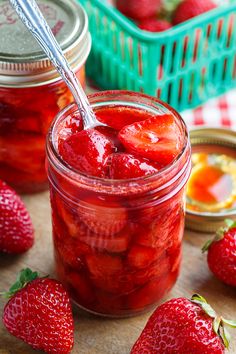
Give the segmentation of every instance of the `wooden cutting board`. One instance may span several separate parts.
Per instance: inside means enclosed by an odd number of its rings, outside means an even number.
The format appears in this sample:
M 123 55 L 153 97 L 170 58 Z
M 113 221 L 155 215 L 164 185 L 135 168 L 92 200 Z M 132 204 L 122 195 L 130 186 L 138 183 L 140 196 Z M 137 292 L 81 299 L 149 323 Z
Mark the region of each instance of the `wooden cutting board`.
M 201 254 L 200 248 L 209 236 L 186 231 L 184 239 L 184 254 L 181 275 L 177 283 L 167 298 L 183 296 L 188 297 L 197 292 L 205 296 L 218 312 L 227 318 L 232 318 L 236 319 L 236 289 L 231 288 L 221 283 L 210 274 L 207 267 L 206 256 Z M 75 344 L 72 354 L 128 354 L 132 346 L 139 335 L 147 320 L 151 313 L 136 317 L 127 319 L 107 319 L 96 317 L 76 309 L 74 310 L 75 328 Z M 48 192 L 44 192 L 33 196 L 27 196 L 23 198 L 31 215 L 36 231 L 36 241 L 34 247 L 28 252 L 21 256 L 0 256 L 0 291 L 7 289 L 14 281 L 19 270 L 25 267 L 30 267 L 44 275 L 48 274 L 53 275 L 52 241 L 51 232 L 50 210 Z M 27 345 L 7 333 L 7 332 L 0 321 L 0 354 L 33 354 L 38 352 L 33 350 Z M 236 329 L 235 333 L 231 330 L 232 338 L 230 354 L 236 354 Z M 0 312 L 1 314 L 5 302 L 1 298 L 0 303 Z

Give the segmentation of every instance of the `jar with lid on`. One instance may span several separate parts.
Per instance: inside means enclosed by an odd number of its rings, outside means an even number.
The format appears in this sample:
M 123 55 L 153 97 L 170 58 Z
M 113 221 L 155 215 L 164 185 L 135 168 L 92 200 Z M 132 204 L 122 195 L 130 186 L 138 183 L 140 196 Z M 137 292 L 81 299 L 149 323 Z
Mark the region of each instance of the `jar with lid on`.
M 47 178 L 45 170 L 45 138 L 51 121 L 60 110 L 73 101 L 73 97 L 65 84 L 34 38 L 22 23 L 8 1 L 4 0 L 0 5 L 0 24 L 1 28 L 0 49 L 0 178 L 21 193 L 34 193 L 47 188 Z M 89 33 L 87 16 L 82 7 L 72 0 L 63 1 L 55 0 L 40 0 L 38 4 L 76 75 L 83 87 L 85 84 L 85 63 L 91 47 L 91 38 Z

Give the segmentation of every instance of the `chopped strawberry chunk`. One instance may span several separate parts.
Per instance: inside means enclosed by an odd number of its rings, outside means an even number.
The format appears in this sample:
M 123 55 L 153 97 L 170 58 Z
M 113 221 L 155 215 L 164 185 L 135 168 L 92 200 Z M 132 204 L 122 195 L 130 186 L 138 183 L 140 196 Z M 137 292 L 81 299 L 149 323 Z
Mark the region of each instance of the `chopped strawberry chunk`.
M 116 130 L 121 130 L 124 126 L 132 124 L 136 122 L 142 121 L 153 116 L 153 114 L 139 109 L 122 106 L 118 107 L 119 106 L 114 106 L 116 107 L 102 108 L 98 109 L 96 112 L 97 119 L 101 122 Z
M 106 177 L 106 161 L 108 156 L 114 151 L 114 147 L 110 140 L 100 133 L 94 129 L 88 129 L 77 133 L 70 136 L 64 141 L 60 141 L 59 146 L 59 151 L 64 160 L 70 165 L 75 168 L 81 171 L 97 177 Z
M 96 277 L 100 277 L 103 279 L 107 278 L 105 277 L 113 276 L 118 273 L 123 269 L 123 265 L 122 261 L 120 257 L 103 254 L 90 254 L 86 256 L 86 260 L 88 267 L 89 271 L 93 277 L 98 278 Z
M 91 284 L 90 283 L 88 278 L 83 274 L 76 272 L 70 272 L 66 274 L 66 283 L 69 283 L 69 287 L 71 291 L 72 290 L 74 295 L 75 295 L 77 302 L 83 304 L 81 305 L 89 304 L 95 300 L 95 296 L 94 291 Z
M 183 148 L 182 135 L 181 129 L 174 116 L 165 114 L 167 115 L 155 116 L 144 121 L 135 123 L 124 127 L 119 133 L 119 139 L 129 152 L 130 152 L 160 163 L 166 165 L 172 162 L 181 152 Z
M 155 261 L 158 253 L 154 248 L 144 247 L 138 245 L 134 245 L 136 246 L 133 246 L 128 254 L 128 256 L 127 258 L 129 266 L 137 268 L 146 268 L 147 266 Z
M 151 306 L 155 302 L 157 302 L 165 295 L 169 288 L 170 284 L 173 280 L 168 278 L 170 277 L 162 276 L 164 277 L 160 278 L 157 277 L 148 282 L 142 287 L 141 287 L 129 295 L 127 299 L 127 303 L 129 307 L 137 311 L 141 311 L 147 306 Z
M 126 251 L 128 247 L 130 239 L 129 231 L 125 228 L 123 232 L 123 230 L 117 234 L 109 236 L 105 236 L 93 234 L 92 232 L 88 233 L 80 238 L 80 240 L 87 244 L 92 248 L 96 248 L 100 251 L 106 251 L 110 253 L 121 253 Z
M 129 154 L 124 153 L 115 154 L 111 155 L 108 162 L 109 164 L 109 177 L 113 179 L 124 179 L 135 178 L 150 175 L 154 173 L 159 172 L 157 166 L 155 167 L 146 159 Z
M 97 234 L 101 234 L 103 236 L 110 236 L 115 234 L 121 231 L 125 225 L 127 221 L 127 213 L 125 208 L 118 203 L 110 201 L 108 205 L 107 202 L 97 198 L 88 198 L 81 202 L 78 208 L 78 212 L 82 221 L 87 225 L 90 230 Z

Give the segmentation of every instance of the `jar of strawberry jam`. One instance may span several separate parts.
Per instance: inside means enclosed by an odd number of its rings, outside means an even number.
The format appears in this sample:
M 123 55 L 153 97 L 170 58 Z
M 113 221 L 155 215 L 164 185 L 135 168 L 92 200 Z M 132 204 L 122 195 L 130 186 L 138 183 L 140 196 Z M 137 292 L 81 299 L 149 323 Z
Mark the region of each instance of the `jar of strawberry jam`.
M 92 129 L 83 130 L 83 124 L 75 105 L 70 105 L 58 115 L 49 132 L 47 143 L 47 170 L 50 183 L 53 232 L 56 270 L 59 278 L 67 288 L 76 305 L 93 313 L 108 316 L 129 316 L 140 313 L 153 307 L 174 285 L 178 276 L 181 259 L 181 246 L 184 227 L 184 204 L 185 186 L 191 170 L 189 139 L 185 124 L 179 114 L 166 104 L 153 97 L 125 91 L 110 91 L 91 95 L 89 99 L 98 119 L 108 126 L 98 126 Z
M 47 185 L 47 178 L 45 168 L 45 138 L 51 121 L 60 110 L 73 101 L 71 94 L 53 66 L 42 51 L 37 42 L 23 24 L 11 6 L 8 0 L 3 0 L 0 4 L 0 26 L 1 30 L 0 47 L 0 177 L 20 192 L 28 193 L 43 190 Z M 68 59 L 70 64 L 83 86 L 85 85 L 84 65 L 90 50 L 91 44 L 87 16 L 79 4 L 72 0 L 63 1 L 53 0 L 38 0 L 39 6 Z

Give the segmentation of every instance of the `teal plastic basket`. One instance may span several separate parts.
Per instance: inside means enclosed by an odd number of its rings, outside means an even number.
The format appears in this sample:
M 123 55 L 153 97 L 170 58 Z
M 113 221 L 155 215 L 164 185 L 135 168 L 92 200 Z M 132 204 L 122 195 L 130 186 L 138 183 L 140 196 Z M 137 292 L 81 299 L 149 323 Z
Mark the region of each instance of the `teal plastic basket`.
M 101 89 L 125 89 L 144 93 L 155 96 L 168 103 L 179 111 L 197 106 L 204 103 L 210 98 L 220 95 L 236 86 L 236 2 L 232 1 L 227 5 L 223 6 L 190 20 L 167 31 L 159 33 L 151 33 L 140 30 L 137 26 L 104 0 L 80 0 L 89 17 L 89 24 L 93 42 L 91 53 L 87 62 L 87 74 Z

